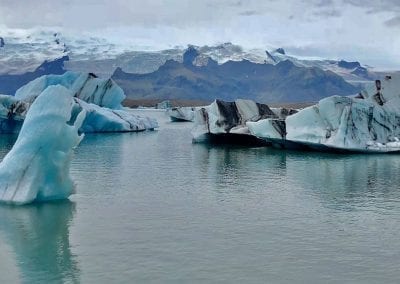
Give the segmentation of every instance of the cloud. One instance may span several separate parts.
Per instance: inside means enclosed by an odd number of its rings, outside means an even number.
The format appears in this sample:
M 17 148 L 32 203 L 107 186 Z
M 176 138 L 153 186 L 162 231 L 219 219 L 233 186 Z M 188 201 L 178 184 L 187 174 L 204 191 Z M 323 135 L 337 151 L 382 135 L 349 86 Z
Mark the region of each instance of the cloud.
M 314 16 L 321 17 L 341 17 L 342 15 L 341 11 L 336 9 L 327 10 L 325 9 L 323 10 L 317 11 L 313 13 Z
M 334 5 L 334 4 L 333 0 L 320 0 L 316 2 L 315 5 L 317 7 L 330 7 Z
M 382 0 L 378 1 L 372 0 L 344 0 L 344 3 L 366 10 L 367 15 L 373 15 L 378 14 L 382 16 L 383 15 L 382 19 L 383 23 L 386 27 L 396 28 L 400 26 L 400 1 L 396 0 Z
M 239 15 L 244 16 L 249 16 L 260 15 L 261 13 L 257 11 L 253 10 L 248 10 L 246 11 L 240 12 Z
M 400 12 L 400 1 L 396 0 L 348 0 L 344 0 L 344 4 L 347 4 L 365 9 L 369 11 L 369 13 L 393 12 Z
M 199 1 L 177 0 L 152 0 L 148 1 L 130 0 L 115 0 L 111 1 L 105 0 L 42 0 L 28 1 L 0 0 L 0 23 L 15 28 L 26 28 L 34 26 L 60 26 L 71 29 L 82 30 L 120 26 L 141 26 L 146 27 L 169 26 L 174 27 L 197 26 L 211 26 L 216 24 L 228 26 L 235 21 L 237 15 L 250 17 L 262 15 L 288 19 L 290 17 L 299 21 L 307 21 L 316 17 L 341 17 L 345 6 L 355 7 L 375 13 L 387 11 L 392 13 L 397 10 L 400 14 L 400 0 L 309 0 L 287 1 L 267 0 L 263 1 L 253 0 L 207 0 Z
M 400 16 L 395 16 L 397 17 L 394 17 L 386 21 L 385 20 L 385 25 L 389 27 L 400 27 Z

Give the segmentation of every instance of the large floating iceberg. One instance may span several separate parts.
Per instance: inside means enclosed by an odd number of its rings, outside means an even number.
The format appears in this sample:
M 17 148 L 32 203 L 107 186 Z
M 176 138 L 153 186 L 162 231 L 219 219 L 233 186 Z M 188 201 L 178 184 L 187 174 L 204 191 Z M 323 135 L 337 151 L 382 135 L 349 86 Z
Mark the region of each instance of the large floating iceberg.
M 125 95 L 122 89 L 111 79 L 102 79 L 91 73 L 77 73 L 68 71 L 62 75 L 46 75 L 38 78 L 30 82 L 16 91 L 15 97 L 20 100 L 31 102 L 45 90 L 48 86 L 57 85 L 62 85 L 71 91 L 73 96 L 82 100 L 88 103 L 92 103 L 102 107 L 105 107 L 113 109 L 122 109 L 121 102 L 125 99 Z
M 69 90 L 61 86 L 50 86 L 33 102 L 27 114 L 16 143 L 0 164 L 0 202 L 23 204 L 32 202 L 67 198 L 73 192 L 74 186 L 69 174 L 69 169 L 73 148 L 77 146 L 83 137 L 77 133 L 85 118 L 85 113 L 84 109 L 72 116 L 71 114 L 75 104 Z
M 83 109 L 88 113 L 81 127 L 81 131 L 86 133 L 93 132 L 125 132 L 151 130 L 158 127 L 157 120 L 145 117 L 141 117 L 124 110 L 121 104 L 125 96 L 122 89 L 110 79 L 99 79 L 93 74 L 67 72 L 62 75 L 46 75 L 34 80 L 21 88 L 17 91 L 14 97 L 10 96 L 0 95 L 0 133 L 18 133 L 29 107 L 42 92 L 51 86 L 59 85 L 68 89 L 70 96 L 74 98 L 76 105 L 73 109 L 74 113 Z M 57 97 L 57 91 L 52 94 Z
M 272 118 L 277 119 L 293 113 L 293 111 L 278 109 L 272 110 L 267 105 L 256 103 L 250 100 L 239 99 L 233 102 L 226 102 L 219 100 L 214 101 L 211 105 L 196 110 L 195 115 L 195 124 L 192 133 L 194 142 L 209 142 L 218 143 L 239 144 L 264 145 L 268 143 L 263 139 L 259 139 L 251 134 L 245 122 L 256 121 L 266 118 Z
M 304 109 L 295 114 L 284 119 L 269 118 L 254 122 L 246 122 L 251 134 L 270 142 L 275 146 L 286 148 L 309 149 L 327 151 L 387 152 L 400 151 L 400 77 L 393 77 L 387 76 L 383 81 L 377 80 L 375 84 L 355 97 L 342 97 L 336 96 L 325 98 L 315 105 Z

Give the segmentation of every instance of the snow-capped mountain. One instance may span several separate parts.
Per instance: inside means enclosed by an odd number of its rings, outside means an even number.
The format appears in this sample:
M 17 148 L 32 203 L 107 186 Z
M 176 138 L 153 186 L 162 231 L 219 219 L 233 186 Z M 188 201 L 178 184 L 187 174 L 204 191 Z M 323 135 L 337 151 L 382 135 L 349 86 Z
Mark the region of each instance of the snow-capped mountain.
M 168 60 L 182 61 L 183 55 L 187 47 L 179 46 L 162 50 L 153 50 L 148 47 L 140 47 L 129 44 L 119 44 L 105 38 L 86 36 L 77 37 L 46 30 L 28 32 L 20 30 L 0 31 L 0 74 L 20 74 L 33 71 L 46 60 L 50 61 L 68 55 L 69 60 L 64 63 L 66 70 L 96 73 L 100 77 L 110 77 L 115 69 L 119 67 L 126 72 L 142 74 L 154 72 Z M 231 61 L 247 60 L 254 63 L 276 64 L 289 59 L 298 67 L 317 67 L 327 71 L 331 71 L 339 75 L 349 82 L 357 84 L 372 80 L 379 76 L 371 67 L 362 65 L 357 62 L 350 62 L 339 60 L 307 59 L 286 53 L 283 48 L 253 49 L 247 49 L 231 43 L 225 43 L 212 46 L 193 46 L 199 54 L 192 63 L 196 66 L 205 66 L 209 58 L 221 64 Z
M 24 73 L 33 71 L 46 60 L 53 60 L 64 56 L 67 52 L 65 45 L 60 39 L 58 33 L 43 32 L 28 34 L 26 34 L 22 31 L 15 31 L 4 34 L 0 34 L 0 74 L 7 74 L 11 75 Z
M 251 99 L 263 103 L 271 103 L 310 102 L 317 101 L 321 98 L 332 95 L 348 95 L 357 94 L 361 88 L 346 82 L 343 78 L 332 72 L 315 68 L 299 67 L 289 60 L 282 61 L 276 64 L 261 64 L 252 62 L 248 60 L 230 61 L 221 64 L 208 57 L 206 64 L 201 66 L 195 65 L 201 55 L 194 46 L 188 48 L 184 54 L 182 63 L 174 60 L 169 60 L 154 72 L 146 74 L 136 74 L 124 72 L 121 68 L 117 68 L 112 77 L 115 82 L 123 88 L 128 98 L 133 99 L 167 99 L 211 101 L 218 99 L 229 101 L 241 98 Z
M 334 60 L 312 59 L 301 58 L 286 54 L 285 50 L 283 48 L 279 48 L 270 52 L 266 51 L 269 61 L 275 64 L 286 60 L 290 60 L 296 65 L 300 67 L 317 67 L 323 70 L 327 71 L 331 71 L 337 74 L 342 77 L 347 81 L 353 83 L 362 83 L 366 81 L 370 81 L 374 79 L 379 76 L 378 72 L 375 72 L 373 68 L 369 66 L 362 66 L 358 61 L 352 62 L 341 60 Z
M 94 69 L 101 69 L 97 62 L 106 61 L 110 70 L 105 73 L 111 73 L 114 69 L 114 62 L 117 57 L 131 50 L 129 46 L 121 46 L 110 42 L 105 39 L 96 37 L 84 36 L 80 38 L 70 36 L 66 36 L 60 33 L 46 30 L 36 31 L 14 30 L 0 31 L 0 74 L 16 75 L 28 72 L 32 72 L 45 61 L 51 61 L 64 56 L 68 54 L 72 68 L 65 66 L 68 69 L 74 69 L 74 62 L 86 62 L 82 68 L 87 67 L 89 70 L 93 64 Z

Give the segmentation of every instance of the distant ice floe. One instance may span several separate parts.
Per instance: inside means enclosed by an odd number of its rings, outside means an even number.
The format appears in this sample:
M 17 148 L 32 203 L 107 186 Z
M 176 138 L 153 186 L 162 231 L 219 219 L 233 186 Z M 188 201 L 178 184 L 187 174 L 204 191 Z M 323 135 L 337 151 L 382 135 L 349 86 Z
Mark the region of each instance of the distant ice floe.
M 158 127 L 157 120 L 145 117 L 141 117 L 124 110 L 121 104 L 125 97 L 123 90 L 111 79 L 101 79 L 90 73 L 83 73 L 67 72 L 62 75 L 49 75 L 43 76 L 32 81 L 18 90 L 14 96 L 0 95 L 0 133 L 18 133 L 24 119 L 26 112 L 37 97 L 51 86 L 62 86 L 69 90 L 71 96 L 76 104 L 73 109 L 73 111 L 84 109 L 88 113 L 81 127 L 81 131 L 86 133 L 93 132 L 125 132 L 151 130 Z M 58 96 L 57 89 L 53 89 L 53 96 Z
M 73 148 L 77 146 L 83 137 L 78 131 L 87 115 L 84 109 L 72 115 L 72 111 L 75 105 L 71 91 L 62 86 L 50 86 L 33 102 L 24 118 L 24 122 L 16 142 L 13 147 L 0 164 L 0 202 L 16 204 L 24 204 L 32 202 L 67 198 L 74 190 L 74 185 L 70 177 L 69 170 Z
M 270 143 L 251 134 L 246 123 L 266 118 L 272 118 L 277 119 L 293 112 L 293 111 L 281 109 L 270 109 L 267 105 L 256 103 L 250 100 L 239 99 L 233 102 L 227 102 L 219 100 L 214 101 L 211 105 L 196 110 L 194 120 L 195 124 L 192 132 L 193 142 L 203 142 L 224 143 L 235 144 L 258 145 L 264 145 Z
M 195 107 L 175 107 L 167 110 L 167 113 L 170 117 L 171 121 L 177 122 L 184 121 L 190 121 L 190 122 L 194 121 L 194 119 Z
M 264 139 L 277 147 L 326 151 L 384 152 L 400 151 L 400 76 L 388 76 L 382 81 L 378 80 L 364 91 L 355 97 L 343 97 L 335 96 L 322 99 L 318 104 L 306 108 L 284 119 L 268 118 L 254 122 L 248 121 L 246 125 L 252 135 Z

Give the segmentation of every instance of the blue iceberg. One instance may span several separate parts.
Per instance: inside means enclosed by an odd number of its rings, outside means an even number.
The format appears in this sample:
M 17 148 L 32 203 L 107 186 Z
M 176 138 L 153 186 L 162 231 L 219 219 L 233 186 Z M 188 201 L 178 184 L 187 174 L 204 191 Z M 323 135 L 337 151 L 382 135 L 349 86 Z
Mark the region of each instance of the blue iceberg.
M 101 79 L 92 74 L 68 72 L 62 75 L 46 75 L 32 81 L 18 90 L 14 96 L 10 96 L 0 95 L 0 133 L 18 133 L 25 117 L 26 113 L 30 106 L 41 93 L 51 86 L 62 86 L 69 90 L 70 97 L 74 99 L 75 105 L 71 111 L 74 113 L 83 109 L 88 113 L 81 127 L 81 131 L 85 133 L 94 132 L 130 132 L 148 130 L 152 130 L 158 127 L 158 122 L 154 119 L 137 116 L 124 109 L 121 104 L 125 97 L 123 90 L 111 79 Z M 54 92 L 53 95 L 58 97 L 58 93 Z
M 138 116 L 130 113 L 124 110 L 104 108 L 94 104 L 89 104 L 76 98 L 74 98 L 76 104 L 74 112 L 84 109 L 87 113 L 87 115 L 80 130 L 85 133 L 114 132 L 135 132 L 147 130 L 152 130 L 158 127 L 158 124 L 156 120 L 151 118 Z
M 30 107 L 18 136 L 16 143 L 0 164 L 0 202 L 16 204 L 24 204 L 32 202 L 67 198 L 74 190 L 74 185 L 69 173 L 69 169 L 74 147 L 78 145 L 83 137 L 79 132 L 87 112 L 83 109 L 74 115 L 72 113 L 75 103 L 69 90 L 62 86 L 50 86 L 39 95 Z
M 111 79 L 104 79 L 98 78 L 94 73 L 82 73 L 72 72 L 68 71 L 62 75 L 46 75 L 38 78 L 30 82 L 16 91 L 15 97 L 20 100 L 33 102 L 32 101 L 37 97 L 49 86 L 56 85 L 61 85 L 68 89 L 72 92 L 72 96 L 80 99 L 88 103 L 92 103 L 102 107 L 105 107 L 113 109 L 122 109 L 121 103 L 126 97 L 122 89 Z

